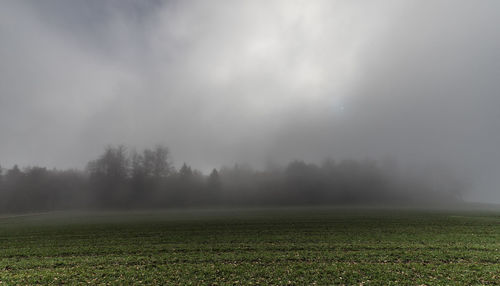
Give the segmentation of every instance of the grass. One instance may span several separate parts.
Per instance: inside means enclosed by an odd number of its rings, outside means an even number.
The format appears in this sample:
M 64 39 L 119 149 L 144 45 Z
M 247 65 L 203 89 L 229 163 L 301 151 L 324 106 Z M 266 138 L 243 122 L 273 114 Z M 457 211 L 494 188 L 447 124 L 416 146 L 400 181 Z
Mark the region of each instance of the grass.
M 292 209 L 216 210 L 119 213 L 58 213 L 0 218 L 0 285 L 29 284 L 121 284 L 212 285 L 288 285 L 422 285 L 455 285 L 500 284 L 500 212 L 481 212 L 423 211 L 314 209 L 298 208 Z

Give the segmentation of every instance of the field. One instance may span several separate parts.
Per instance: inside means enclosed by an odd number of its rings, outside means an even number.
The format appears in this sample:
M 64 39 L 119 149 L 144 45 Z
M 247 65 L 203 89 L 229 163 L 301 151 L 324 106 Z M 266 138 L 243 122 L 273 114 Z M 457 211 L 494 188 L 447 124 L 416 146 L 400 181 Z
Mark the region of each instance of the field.
M 54 213 L 0 218 L 0 285 L 24 284 L 142 284 L 191 285 L 339 285 L 449 285 L 500 284 L 500 212 L 387 210 L 316 208 L 275 209 L 213 210 L 112 213 Z

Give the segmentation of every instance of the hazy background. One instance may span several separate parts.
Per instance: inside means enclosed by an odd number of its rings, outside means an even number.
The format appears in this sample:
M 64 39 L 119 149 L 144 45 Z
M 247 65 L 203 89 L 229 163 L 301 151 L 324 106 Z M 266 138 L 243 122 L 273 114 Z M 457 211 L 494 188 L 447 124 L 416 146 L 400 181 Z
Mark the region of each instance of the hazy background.
M 203 170 L 245 161 L 256 167 L 284 163 L 296 158 L 317 162 L 328 156 L 335 158 L 388 158 L 421 164 L 446 164 L 474 179 L 473 191 L 467 195 L 468 200 L 499 202 L 500 144 L 500 2 L 496 1 L 180 1 L 69 1 L 63 0 L 29 1 L 5 0 L 0 3 L 0 164 L 6 168 L 14 164 L 70 168 L 82 168 L 108 144 L 124 144 L 141 148 L 159 143 L 170 146 L 176 166 L 186 162 Z

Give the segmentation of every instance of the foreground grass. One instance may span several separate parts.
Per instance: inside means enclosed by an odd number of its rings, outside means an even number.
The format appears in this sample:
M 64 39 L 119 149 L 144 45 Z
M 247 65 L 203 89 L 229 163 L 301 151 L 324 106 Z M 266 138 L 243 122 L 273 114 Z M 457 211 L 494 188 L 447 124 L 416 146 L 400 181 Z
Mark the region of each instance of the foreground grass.
M 198 211 L 115 213 L 88 214 L 80 213 L 66 213 L 0 218 L 0 281 L 1 285 L 22 284 L 128 284 L 232 285 L 236 284 L 285 285 L 337 284 L 358 285 L 407 285 L 500 284 L 500 213 L 488 212 L 481 213 L 461 212 L 366 210 L 323 209 L 278 209 L 234 211 Z

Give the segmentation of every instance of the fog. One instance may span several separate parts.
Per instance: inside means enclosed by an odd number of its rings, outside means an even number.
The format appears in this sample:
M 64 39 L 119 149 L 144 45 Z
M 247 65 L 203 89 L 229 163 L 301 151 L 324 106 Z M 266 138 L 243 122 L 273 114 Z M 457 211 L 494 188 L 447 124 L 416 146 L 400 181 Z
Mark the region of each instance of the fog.
M 185 162 L 207 174 L 214 168 L 244 163 L 259 169 L 285 165 L 296 159 L 320 165 L 325 158 L 362 160 L 396 161 L 406 166 L 445 166 L 469 182 L 465 200 L 499 203 L 500 137 L 498 126 L 500 119 L 500 35 L 499 24 L 500 3 L 496 1 L 286 1 L 123 1 L 5 0 L 0 6 L 0 165 L 9 168 L 15 165 L 83 169 L 110 144 L 123 144 L 140 150 L 161 143 L 169 148 L 173 164 L 179 169 Z

